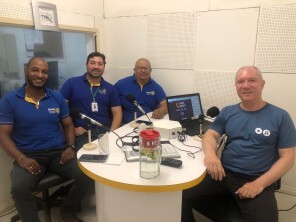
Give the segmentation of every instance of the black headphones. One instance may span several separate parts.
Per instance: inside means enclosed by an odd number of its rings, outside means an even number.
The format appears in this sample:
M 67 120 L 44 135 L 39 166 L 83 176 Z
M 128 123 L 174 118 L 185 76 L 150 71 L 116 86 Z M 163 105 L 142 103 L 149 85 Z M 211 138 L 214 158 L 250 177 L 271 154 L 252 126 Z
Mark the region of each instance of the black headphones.
M 186 139 L 187 135 L 183 132 L 177 132 L 178 134 L 177 140 L 181 142 L 184 142 Z

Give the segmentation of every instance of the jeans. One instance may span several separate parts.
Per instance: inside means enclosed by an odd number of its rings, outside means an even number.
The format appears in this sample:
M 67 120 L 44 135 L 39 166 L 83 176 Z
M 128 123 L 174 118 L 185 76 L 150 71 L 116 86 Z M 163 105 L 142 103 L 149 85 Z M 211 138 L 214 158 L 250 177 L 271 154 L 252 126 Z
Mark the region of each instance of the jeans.
M 250 222 L 278 222 L 278 213 L 277 204 L 275 196 L 275 190 L 276 186 L 273 184 L 265 188 L 262 193 L 258 195 L 253 199 L 241 199 L 234 193 L 247 182 L 255 181 L 256 177 L 252 176 L 245 175 L 226 170 L 226 177 L 221 181 L 213 180 L 209 174 L 207 174 L 203 181 L 199 184 L 189 189 L 183 191 L 182 204 L 182 222 L 195 222 L 192 211 L 192 207 L 195 199 L 199 198 L 199 196 L 209 196 L 230 195 L 234 198 L 240 210 L 245 221 Z
M 63 150 L 49 150 L 32 153 L 25 153 L 26 156 L 35 159 L 39 163 L 41 168 L 41 172 L 37 175 L 33 175 L 26 170 L 19 166 L 17 162 L 14 162 L 13 168 L 11 174 L 11 193 L 17 210 L 22 222 L 39 222 L 37 207 L 32 193 L 38 182 L 42 177 L 46 170 L 50 170 L 58 174 L 66 177 L 71 179 L 75 179 L 74 183 L 71 187 L 67 196 L 63 204 L 63 207 L 71 211 L 74 211 L 80 208 L 80 204 L 82 199 L 88 191 L 92 184 L 92 180 L 83 173 L 79 168 L 77 162 L 76 156 L 70 161 L 63 165 L 60 164 L 61 152 L 62 154 Z

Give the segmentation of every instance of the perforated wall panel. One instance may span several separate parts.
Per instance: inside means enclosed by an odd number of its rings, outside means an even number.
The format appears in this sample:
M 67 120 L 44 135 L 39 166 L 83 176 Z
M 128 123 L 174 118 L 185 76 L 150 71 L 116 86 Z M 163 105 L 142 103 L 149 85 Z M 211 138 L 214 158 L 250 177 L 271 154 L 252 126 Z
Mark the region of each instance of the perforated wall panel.
M 168 14 L 164 15 L 148 16 L 147 23 L 147 47 L 148 55 L 154 67 L 160 68 L 177 69 L 193 69 L 194 58 L 195 40 L 195 13 L 180 13 L 176 14 Z
M 283 6 L 262 7 L 260 13 L 258 30 L 258 34 L 255 58 L 255 65 L 259 67 L 264 72 L 296 73 L 296 5 L 281 5 Z
M 0 5 L 0 17 L 5 17 L 18 19 L 29 20 L 33 20 L 31 4 L 18 4 L 11 2 L 2 2 L 1 0 Z
M 207 109 L 213 106 L 217 106 L 220 110 L 224 107 L 238 102 L 239 99 L 236 93 L 234 83 L 234 79 L 235 73 L 230 72 L 206 71 L 199 71 L 195 73 L 195 92 L 199 92 L 201 95 L 203 109 Z

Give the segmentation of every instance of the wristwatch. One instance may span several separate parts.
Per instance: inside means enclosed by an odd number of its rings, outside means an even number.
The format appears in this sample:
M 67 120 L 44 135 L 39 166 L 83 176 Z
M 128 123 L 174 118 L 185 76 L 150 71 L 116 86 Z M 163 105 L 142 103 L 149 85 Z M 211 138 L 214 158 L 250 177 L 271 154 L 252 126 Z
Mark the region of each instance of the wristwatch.
M 73 150 L 77 150 L 76 149 L 75 145 L 71 144 L 68 144 L 66 147 L 66 148 L 69 147 L 73 149 Z

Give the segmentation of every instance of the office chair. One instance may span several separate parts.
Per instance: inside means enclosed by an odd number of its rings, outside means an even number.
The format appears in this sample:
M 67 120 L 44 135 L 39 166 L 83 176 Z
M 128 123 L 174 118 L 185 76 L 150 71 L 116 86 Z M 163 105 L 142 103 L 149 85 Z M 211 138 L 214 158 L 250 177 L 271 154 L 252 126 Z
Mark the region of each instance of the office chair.
M 66 186 L 62 186 L 56 190 L 56 191 L 51 194 L 49 192 L 50 189 L 69 181 L 71 181 L 72 180 L 67 178 L 50 171 L 46 171 L 44 175 L 37 185 L 33 192 L 36 193 L 34 196 L 35 197 L 38 211 L 40 210 L 44 210 L 45 217 L 45 221 L 47 222 L 51 222 L 51 215 L 50 210 L 52 207 L 56 207 L 61 205 L 63 203 L 63 199 L 61 199 L 57 200 L 57 198 L 61 196 L 65 196 L 68 190 L 67 190 L 71 184 Z M 20 220 L 20 219 L 19 214 L 15 215 L 11 218 L 11 222 L 16 222 Z M 36 194 L 41 192 L 41 197 L 37 197 Z
M 193 209 L 215 222 L 242 222 L 244 221 L 242 215 L 238 206 L 233 196 L 229 194 L 230 195 L 220 196 L 202 196 L 197 199 L 193 207 Z M 281 185 L 281 179 L 280 179 L 275 183 L 276 185 L 276 190 L 280 189 Z

